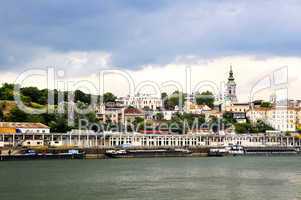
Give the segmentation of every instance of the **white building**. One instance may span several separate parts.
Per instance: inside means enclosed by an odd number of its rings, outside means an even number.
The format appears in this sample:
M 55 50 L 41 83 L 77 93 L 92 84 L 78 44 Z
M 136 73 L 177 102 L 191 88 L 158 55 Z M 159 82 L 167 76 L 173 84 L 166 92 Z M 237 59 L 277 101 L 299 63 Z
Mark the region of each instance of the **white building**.
M 139 109 L 144 109 L 157 110 L 163 107 L 163 103 L 161 98 L 152 96 L 152 95 L 143 94 L 138 94 L 134 96 L 132 96 L 122 97 L 117 100 L 126 107 L 131 106 L 135 107 Z
M 162 116 L 162 119 L 165 120 L 171 120 L 173 116 L 177 113 L 179 113 L 179 111 L 173 110 L 164 110 L 162 111 L 146 111 L 145 113 L 146 119 L 151 120 L 159 120 L 158 118 L 159 112 Z
M 143 134 L 115 134 L 108 137 L 107 145 L 111 147 L 118 146 L 126 144 L 128 145 L 135 144 L 135 146 L 148 147 L 188 147 L 211 146 L 222 147 L 237 144 L 241 145 L 245 147 L 253 147 L 276 146 L 301 146 L 301 140 L 293 137 L 288 137 L 281 135 L 271 135 L 267 137 L 265 134 L 247 135 L 246 134 L 240 135 L 227 135 L 223 136 L 217 135 L 200 135 L 196 134 L 186 135 L 165 135 Z
M 168 110 L 164 110 L 166 111 L 162 111 L 164 121 L 165 120 L 171 120 L 174 114 L 178 113 L 178 111 Z
M 195 114 L 205 114 L 211 112 L 212 110 L 209 106 L 205 105 L 197 105 L 197 104 L 190 101 L 186 101 L 185 104 L 184 108 L 185 112 Z
M 283 108 L 284 109 L 279 108 L 277 109 L 272 109 L 267 111 L 267 123 L 275 129 L 281 131 L 292 131 L 290 132 L 296 131 L 297 115 L 297 113 L 295 109 L 293 109 L 287 108 L 289 109 Z
M 135 108 L 125 107 L 119 104 L 113 103 L 105 105 L 103 104 L 96 108 L 96 116 L 99 120 L 100 121 L 104 123 L 108 123 L 108 122 L 116 124 L 120 123 L 125 124 L 125 122 L 134 120 L 137 117 L 144 118 L 145 116 L 144 111 L 140 109 Z
M 248 111 L 247 112 L 246 114 L 248 119 L 253 123 L 257 122 L 258 120 L 262 120 L 262 121 L 266 120 L 267 116 L 267 110 L 270 110 L 266 108 L 253 108 Z
M 115 104 L 110 104 L 106 105 L 102 104 L 97 107 L 96 112 L 96 116 L 101 122 L 105 123 L 109 122 L 117 124 L 118 123 L 123 121 L 124 117 L 124 107 L 116 104 L 114 103 Z
M 284 108 L 278 107 L 280 108 L 257 108 L 251 109 L 247 112 L 247 116 L 251 122 L 255 123 L 259 120 L 263 121 L 272 127 L 276 130 L 284 132 L 288 131 L 292 132 L 296 131 L 296 127 L 298 120 L 298 112 L 296 109 L 292 108 L 288 108 L 282 107 Z

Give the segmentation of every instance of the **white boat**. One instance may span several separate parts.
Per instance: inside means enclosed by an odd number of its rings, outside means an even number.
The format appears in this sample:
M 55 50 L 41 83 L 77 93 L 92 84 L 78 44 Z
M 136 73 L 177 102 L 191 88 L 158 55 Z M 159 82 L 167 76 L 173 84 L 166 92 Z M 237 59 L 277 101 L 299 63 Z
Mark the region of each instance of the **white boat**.
M 220 157 L 225 156 L 229 154 L 229 150 L 226 148 L 211 148 L 208 153 L 208 156 L 211 157 Z
M 238 145 L 231 145 L 233 146 L 229 146 L 228 149 L 229 154 L 232 155 L 236 156 L 237 155 L 244 155 L 245 153 L 244 148 L 242 146 Z

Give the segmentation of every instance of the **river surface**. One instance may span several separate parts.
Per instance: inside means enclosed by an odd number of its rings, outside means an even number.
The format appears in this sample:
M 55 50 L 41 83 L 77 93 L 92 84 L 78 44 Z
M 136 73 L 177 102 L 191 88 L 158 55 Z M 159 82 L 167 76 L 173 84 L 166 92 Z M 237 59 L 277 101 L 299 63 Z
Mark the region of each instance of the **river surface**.
M 126 200 L 159 199 L 170 200 L 180 199 L 213 200 L 241 200 L 294 200 L 301 199 L 301 157 L 227 157 L 223 158 L 165 158 L 143 159 L 97 160 L 74 160 L 22 161 L 0 162 L 0 200 L 55 200 L 59 199 L 68 200 L 114 200 L 121 199 Z

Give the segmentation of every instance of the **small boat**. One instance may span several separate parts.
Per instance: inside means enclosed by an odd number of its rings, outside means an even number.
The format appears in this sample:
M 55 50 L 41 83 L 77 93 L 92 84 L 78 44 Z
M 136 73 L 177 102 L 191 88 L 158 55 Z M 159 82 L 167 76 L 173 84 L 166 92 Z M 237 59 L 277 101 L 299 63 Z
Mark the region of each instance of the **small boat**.
M 229 154 L 229 150 L 226 148 L 210 148 L 209 153 L 208 151 L 208 156 L 211 157 L 221 157 L 225 156 Z
M 229 155 L 237 156 L 241 155 L 245 155 L 245 151 L 243 147 L 239 145 L 232 145 L 228 147 L 229 149 Z

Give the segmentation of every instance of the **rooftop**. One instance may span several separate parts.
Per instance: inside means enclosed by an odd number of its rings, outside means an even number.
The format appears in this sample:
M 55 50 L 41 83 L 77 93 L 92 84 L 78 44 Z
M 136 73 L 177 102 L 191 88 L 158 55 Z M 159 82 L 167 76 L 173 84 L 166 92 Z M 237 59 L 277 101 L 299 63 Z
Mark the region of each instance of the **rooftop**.
M 124 111 L 125 114 L 142 114 L 145 113 L 141 110 L 136 108 L 133 108 L 129 107 L 131 108 L 126 108 Z
M 0 122 L 0 128 L 49 128 L 49 127 L 41 123 L 37 123 L 21 122 Z

